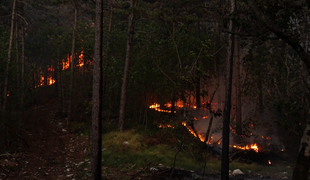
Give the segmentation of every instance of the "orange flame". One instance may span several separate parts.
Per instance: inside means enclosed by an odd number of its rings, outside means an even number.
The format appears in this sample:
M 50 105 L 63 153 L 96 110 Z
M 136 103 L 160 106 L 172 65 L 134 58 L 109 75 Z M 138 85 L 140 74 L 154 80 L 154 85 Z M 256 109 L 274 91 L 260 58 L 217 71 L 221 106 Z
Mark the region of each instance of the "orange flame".
M 232 145 L 232 147 L 243 150 L 251 150 L 251 149 L 258 153 L 259 149 L 256 143 L 255 144 L 243 146 Z
M 44 76 L 41 76 L 40 79 L 39 86 L 43 86 L 44 84 Z
M 48 68 L 48 71 L 55 71 L 55 68 L 54 70 L 53 65 L 50 65 L 52 66 Z
M 269 160 L 268 159 L 268 164 L 271 165 L 271 161 Z
M 53 77 L 48 77 L 47 80 L 47 85 L 51 85 L 55 83 L 55 79 L 51 78 Z
M 259 149 L 257 144 L 256 143 L 254 144 L 244 146 L 230 145 L 230 147 L 243 150 L 253 150 L 258 153 Z M 197 132 L 197 134 L 193 131 L 191 127 L 187 125 L 186 121 L 183 121 L 182 124 L 183 126 L 187 128 L 187 129 L 192 135 L 196 137 L 198 136 L 199 140 L 203 142 L 205 141 L 205 136 L 202 134 Z M 171 113 L 171 110 L 167 110 L 163 109 L 160 108 L 160 104 L 156 103 L 153 104 L 148 107 L 151 109 L 157 110 L 155 111 L 162 112 Z M 169 125 L 160 125 L 157 127 L 162 128 L 170 127 L 174 128 L 173 126 Z M 213 137 L 211 136 L 209 140 L 206 143 L 211 145 Z M 171 103 L 167 103 L 163 105 L 166 107 L 171 107 Z M 182 108 L 184 104 L 180 104 L 176 103 L 176 106 Z M 221 143 L 219 140 L 218 142 L 214 142 L 212 143 L 217 143 L 219 146 Z M 208 118 L 208 116 L 205 116 L 201 118 L 204 119 Z M 234 133 L 234 130 L 231 126 L 230 128 Z M 195 118 L 194 116 L 194 120 L 197 120 L 196 116 Z M 218 103 L 211 103 L 213 105 Z M 191 106 L 194 108 L 195 108 L 195 106 Z M 264 138 L 263 135 L 262 138 Z M 174 113 L 176 113 L 175 111 Z M 266 139 L 268 139 L 267 137 Z
M 71 61 L 71 57 L 68 53 L 67 57 L 67 61 L 66 62 L 63 58 L 62 63 L 62 70 L 64 70 L 68 69 Z
M 80 67 L 84 66 L 84 50 L 82 50 L 80 55 L 79 58 L 79 64 L 76 66 Z
M 153 109 L 159 112 L 171 113 L 171 110 L 167 110 L 163 109 L 160 108 L 160 104 L 156 103 L 153 104 L 148 107 L 151 109 Z M 176 113 L 175 111 L 174 113 Z
M 169 124 L 165 125 L 160 124 L 158 127 L 161 128 L 173 128 L 174 130 L 175 126 L 174 128 L 173 126 Z

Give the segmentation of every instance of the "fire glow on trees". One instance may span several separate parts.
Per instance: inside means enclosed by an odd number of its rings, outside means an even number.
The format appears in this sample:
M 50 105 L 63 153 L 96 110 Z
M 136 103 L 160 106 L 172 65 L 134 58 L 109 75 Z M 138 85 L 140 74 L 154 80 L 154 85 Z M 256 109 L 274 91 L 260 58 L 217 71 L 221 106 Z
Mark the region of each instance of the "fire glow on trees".
M 243 150 L 252 150 L 258 153 L 259 149 L 258 145 L 255 142 L 254 144 L 242 146 L 234 145 L 230 145 L 230 147 Z M 201 142 L 204 142 L 205 140 L 205 135 L 201 133 L 195 133 L 190 126 L 187 125 L 186 121 L 183 121 L 182 124 L 183 126 L 187 128 L 187 129 L 193 136 L 198 137 Z M 159 112 L 171 113 L 171 110 L 167 109 L 161 109 L 160 104 L 156 103 L 150 105 L 149 108 Z M 210 144 L 215 144 L 213 143 L 220 144 L 222 143 L 219 141 L 213 142 L 213 136 L 211 136 L 209 140 L 205 143 Z M 181 108 L 183 108 L 183 103 L 177 102 L 175 106 Z M 167 125 L 163 126 L 164 125 L 159 125 L 159 128 L 173 127 L 171 125 Z M 171 107 L 171 103 L 168 103 L 163 105 L 167 108 Z M 207 116 L 205 116 L 200 119 L 205 119 L 209 117 Z M 196 109 L 196 106 L 190 106 L 191 108 Z M 267 141 L 268 140 L 272 139 L 270 137 L 266 137 Z M 214 105 L 217 103 L 212 103 L 210 104 Z M 196 116 L 195 118 L 194 116 L 194 120 L 197 120 Z M 174 113 L 176 113 L 175 111 Z M 263 136 L 262 138 L 264 138 Z

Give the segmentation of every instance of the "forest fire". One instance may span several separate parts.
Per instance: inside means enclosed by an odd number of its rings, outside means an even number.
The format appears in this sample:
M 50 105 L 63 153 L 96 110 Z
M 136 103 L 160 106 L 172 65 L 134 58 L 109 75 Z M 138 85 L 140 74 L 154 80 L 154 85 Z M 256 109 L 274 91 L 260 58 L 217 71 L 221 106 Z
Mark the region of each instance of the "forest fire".
M 69 53 L 67 56 L 67 59 L 62 59 L 62 70 L 65 70 L 69 68 L 70 67 L 71 57 Z M 80 67 L 84 66 L 84 52 L 83 47 L 81 53 L 79 56 L 79 63 L 75 66 Z M 46 82 L 46 85 L 50 86 L 51 85 L 55 83 L 56 81 L 52 76 L 50 73 L 48 73 L 48 75 Z M 37 86 L 34 87 L 36 88 L 42 86 L 44 86 L 45 80 L 44 76 L 41 76 L 39 80 L 39 82 Z M 48 72 L 53 72 L 55 71 L 55 70 L 52 64 L 48 69 Z
M 257 153 L 259 152 L 259 148 L 256 142 L 255 144 L 243 145 L 245 146 L 237 145 L 231 145 L 229 146 L 236 149 L 245 150 L 251 150 Z M 196 132 L 188 125 L 187 125 L 186 121 L 183 121 L 182 124 L 183 126 L 187 128 L 187 129 L 193 136 L 198 137 L 201 142 L 205 142 L 205 135 L 201 133 L 197 132 Z M 150 104 L 149 108 L 159 112 L 171 113 L 171 110 L 167 109 L 161 109 L 161 108 L 160 104 L 156 103 L 155 103 L 151 105 Z M 209 140 L 205 143 L 210 144 L 216 144 L 220 145 L 221 143 L 221 141 L 220 140 L 216 141 L 213 141 L 213 137 L 211 136 Z M 174 127 L 168 124 L 166 125 L 162 125 L 162 124 L 157 127 L 161 128 L 165 128 L 170 127 L 174 128 Z M 171 103 L 168 103 L 163 105 L 167 108 L 171 107 Z M 263 139 L 269 140 L 272 138 L 262 136 Z M 183 104 L 176 105 L 176 107 L 178 107 L 182 108 L 183 106 Z M 204 119 L 208 118 L 208 116 L 204 116 L 199 119 Z M 194 120 L 197 120 L 196 116 L 195 118 L 194 116 Z M 194 105 L 193 108 L 195 108 Z M 174 113 L 176 113 L 175 111 Z
M 65 70 L 69 68 L 70 66 L 72 56 L 69 54 L 67 54 L 67 59 L 65 60 L 66 59 L 62 59 L 62 70 Z M 79 56 L 79 63 L 75 66 L 80 67 L 84 66 L 84 51 L 82 47 L 81 54 Z

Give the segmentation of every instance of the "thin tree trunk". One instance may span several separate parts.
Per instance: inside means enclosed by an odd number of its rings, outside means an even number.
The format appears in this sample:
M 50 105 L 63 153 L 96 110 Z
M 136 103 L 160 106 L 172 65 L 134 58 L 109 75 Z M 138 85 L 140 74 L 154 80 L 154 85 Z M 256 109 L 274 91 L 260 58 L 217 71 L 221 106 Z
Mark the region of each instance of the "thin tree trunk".
M 15 23 L 15 42 L 16 48 L 15 46 L 16 50 L 16 74 L 17 90 L 17 98 L 19 103 L 17 103 L 17 106 L 19 106 L 21 101 L 21 95 L 20 90 L 21 92 L 20 81 L 20 70 L 19 53 L 19 45 L 18 28 L 18 24 L 16 20 Z
M 230 121 L 231 101 L 232 79 L 233 68 L 234 48 L 234 34 L 229 34 L 229 43 L 227 61 L 227 69 L 225 93 L 225 102 L 223 116 L 223 126 L 222 147 L 222 153 L 221 172 L 221 180 L 229 180 L 229 147 L 230 125 Z M 235 10 L 236 0 L 231 0 L 231 12 L 232 14 Z M 229 25 L 230 32 L 234 32 L 235 31 L 234 24 L 232 20 L 230 20 L 230 27 Z
M 102 155 L 101 151 L 102 145 L 102 135 L 101 137 L 102 129 L 101 124 L 102 98 L 101 100 L 102 94 L 102 84 L 103 86 L 102 79 L 102 42 L 103 36 L 102 38 L 103 15 L 103 0 L 96 0 L 96 15 L 95 38 L 95 48 L 93 71 L 93 94 L 92 101 L 93 99 L 92 114 L 92 145 L 91 166 L 92 180 L 101 180 L 101 161 Z
M 16 0 L 14 0 L 13 3 L 12 15 L 11 22 L 11 26 L 10 37 L 9 44 L 8 57 L 6 69 L 5 75 L 5 79 L 3 95 L 3 102 L 2 107 L 3 113 L 6 109 L 6 102 L 7 98 L 8 84 L 9 73 L 9 69 L 11 58 L 12 50 L 13 40 L 14 32 L 15 16 Z
M 23 23 L 22 28 L 22 49 L 21 66 L 21 109 L 23 112 L 24 107 L 25 85 L 25 28 Z
M 134 13 L 132 10 L 129 15 L 128 22 L 127 42 L 126 55 L 124 70 L 123 80 L 122 84 L 121 95 L 120 103 L 119 120 L 118 129 L 123 132 L 124 126 L 125 113 L 125 109 L 127 94 L 127 88 L 128 80 L 129 68 L 131 56 L 132 43 L 134 34 L 134 25 L 135 27 L 134 18 Z M 135 4 L 135 0 L 130 0 L 130 7 L 133 8 L 134 8 Z
M 236 132 L 238 136 L 242 135 L 242 107 L 241 100 L 240 77 L 241 79 L 240 72 L 240 65 L 239 44 L 238 37 L 239 36 L 235 35 L 235 47 L 234 45 L 235 53 L 235 66 L 236 70 L 235 74 L 235 78 L 236 96 Z
M 68 114 L 67 125 L 69 125 L 72 120 L 72 109 L 73 93 L 73 83 L 74 71 L 75 53 L 76 36 L 76 32 L 78 20 L 78 11 L 76 2 L 75 0 L 73 1 L 74 5 L 74 10 L 75 14 L 74 23 L 73 32 L 72 41 L 71 62 L 70 66 L 71 71 L 70 78 L 69 97 Z

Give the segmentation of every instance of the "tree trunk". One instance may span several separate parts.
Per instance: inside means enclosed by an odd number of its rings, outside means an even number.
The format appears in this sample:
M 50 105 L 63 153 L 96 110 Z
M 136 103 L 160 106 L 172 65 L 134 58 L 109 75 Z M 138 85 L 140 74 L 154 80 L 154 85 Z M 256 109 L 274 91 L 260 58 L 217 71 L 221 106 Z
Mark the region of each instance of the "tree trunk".
M 25 27 L 23 23 L 22 28 L 22 49 L 21 66 L 21 109 L 23 112 L 24 107 L 25 85 Z
M 241 92 L 240 77 L 241 79 L 240 72 L 240 58 L 239 54 L 240 50 L 239 49 L 239 44 L 238 37 L 239 36 L 235 35 L 235 47 L 234 45 L 235 53 L 235 66 L 236 70 L 235 74 L 235 78 L 236 96 L 236 132 L 238 136 L 242 135 L 242 111 L 241 96 Z
M 127 95 L 127 87 L 128 81 L 129 67 L 131 55 L 132 44 L 134 33 L 134 25 L 135 27 L 134 18 L 134 14 L 133 9 L 135 5 L 135 0 L 130 0 L 130 6 L 132 9 L 132 10 L 129 15 L 128 22 L 127 42 L 126 55 L 124 70 L 123 80 L 122 84 L 121 95 L 120 103 L 119 120 L 118 129 L 121 131 L 123 131 L 124 127 L 125 112 L 125 108 Z
M 20 84 L 20 70 L 19 53 L 19 43 L 18 28 L 18 24 L 16 20 L 15 22 L 15 44 L 16 48 L 15 46 L 16 52 L 16 75 L 17 91 L 16 95 L 17 94 L 18 103 L 17 104 L 17 108 L 20 104 L 21 100 L 20 96 L 21 98 L 21 92 L 20 94 L 21 89 Z
M 226 81 L 225 94 L 225 102 L 223 114 L 223 126 L 222 147 L 222 153 L 221 172 L 221 180 L 229 180 L 229 150 L 230 122 L 231 98 L 232 80 L 233 67 L 234 49 L 234 34 L 229 34 L 229 43 L 227 61 Z M 231 0 L 231 12 L 232 14 L 235 10 L 236 0 Z M 229 25 L 230 32 L 234 32 L 235 31 L 234 24 L 232 20 L 230 20 L 230 27 Z
M 293 172 L 292 180 L 307 180 L 309 175 L 309 171 L 310 155 L 310 120 L 309 118 L 306 126 L 306 130 L 305 128 L 303 136 L 301 143 L 301 147 L 297 158 L 296 165 Z
M 69 97 L 68 113 L 67 124 L 68 126 L 72 120 L 72 109 L 73 93 L 74 95 L 73 88 L 73 83 L 74 71 L 75 53 L 76 36 L 76 32 L 78 20 L 78 14 L 77 3 L 75 0 L 73 1 L 74 5 L 74 10 L 75 14 L 73 32 L 72 41 L 71 62 L 70 67 L 71 71 L 70 78 Z
M 102 101 L 101 96 L 102 98 L 102 86 L 103 84 L 101 80 L 102 78 L 102 42 L 103 36 L 102 38 L 103 20 L 103 0 L 96 0 L 96 15 L 95 38 L 95 52 L 94 56 L 93 75 L 93 95 L 92 99 L 93 103 L 92 110 L 92 145 L 91 166 L 92 180 L 101 180 L 101 161 L 102 155 L 101 151 L 102 145 L 102 135 L 101 137 L 102 132 L 101 121 Z
M 9 73 L 9 69 L 11 58 L 13 42 L 14 31 L 15 17 L 16 0 L 14 0 L 13 3 L 12 15 L 11 22 L 10 38 L 9 43 L 8 57 L 6 69 L 5 76 L 4 88 L 3 95 L 3 102 L 2 107 L 3 113 L 6 109 L 6 102 L 7 98 L 8 84 Z

